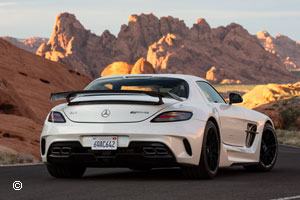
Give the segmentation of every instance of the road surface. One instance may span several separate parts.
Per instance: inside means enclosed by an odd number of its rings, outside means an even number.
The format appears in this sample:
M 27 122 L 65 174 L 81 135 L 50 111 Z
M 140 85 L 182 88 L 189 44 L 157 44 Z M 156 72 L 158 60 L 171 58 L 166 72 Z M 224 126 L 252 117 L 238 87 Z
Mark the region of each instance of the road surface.
M 220 169 L 218 176 L 213 180 L 191 180 L 185 179 L 181 173 L 180 169 L 160 169 L 147 172 L 135 172 L 128 169 L 88 169 L 83 177 L 77 180 L 57 179 L 50 177 L 47 172 L 45 166 L 41 165 L 9 167 L 0 167 L 0 199 L 73 199 L 100 199 L 104 200 L 109 199 L 130 199 L 147 200 L 166 199 L 171 200 L 178 199 L 182 200 L 201 199 L 275 199 L 287 197 L 296 198 L 300 198 L 300 149 L 283 146 L 279 146 L 279 158 L 272 172 L 260 173 L 247 172 L 241 167 L 228 168 Z M 18 191 L 13 190 L 13 181 L 22 181 L 22 189 Z

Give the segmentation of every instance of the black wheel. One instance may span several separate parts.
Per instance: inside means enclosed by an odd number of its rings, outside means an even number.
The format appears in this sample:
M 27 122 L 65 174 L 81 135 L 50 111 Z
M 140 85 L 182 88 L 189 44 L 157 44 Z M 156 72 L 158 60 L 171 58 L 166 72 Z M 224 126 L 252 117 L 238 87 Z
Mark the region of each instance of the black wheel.
M 268 124 L 266 124 L 264 128 L 264 129 L 261 141 L 260 154 L 260 159 L 259 163 L 255 165 L 245 166 L 246 169 L 252 171 L 270 171 L 274 166 L 276 162 L 278 151 L 278 146 L 277 137 L 274 129 L 272 125 Z
M 84 173 L 86 169 L 86 167 L 82 166 L 60 166 L 47 164 L 47 168 L 50 175 L 56 178 L 80 178 Z
M 189 178 L 197 179 L 202 178 L 211 179 L 215 177 L 217 173 L 219 168 L 220 152 L 220 141 L 218 131 L 215 125 L 212 121 L 208 121 L 205 130 L 203 140 L 200 162 L 198 166 L 186 166 L 182 168 L 185 176 Z

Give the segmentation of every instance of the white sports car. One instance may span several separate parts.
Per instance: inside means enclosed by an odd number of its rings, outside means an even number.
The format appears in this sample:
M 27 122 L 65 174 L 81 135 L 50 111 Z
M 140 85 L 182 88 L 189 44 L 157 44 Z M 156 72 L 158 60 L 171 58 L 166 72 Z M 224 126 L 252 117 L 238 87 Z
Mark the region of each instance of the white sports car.
M 161 167 L 181 167 L 185 175 L 191 178 L 212 178 L 217 174 L 219 167 L 226 167 L 236 165 L 241 165 L 250 170 L 270 171 L 276 162 L 278 146 L 275 132 L 271 119 L 264 114 L 232 104 L 242 102 L 242 97 L 234 93 L 229 94 L 229 103 L 205 80 L 195 76 L 172 74 L 156 74 L 154 75 L 122 75 L 100 78 L 93 81 L 82 91 L 74 91 L 51 94 L 51 101 L 66 99 L 67 103 L 61 104 L 53 108 L 47 117 L 41 136 L 41 153 L 42 159 L 51 175 L 58 178 L 75 178 L 83 175 L 87 167 L 125 167 L 135 170 L 148 170 Z

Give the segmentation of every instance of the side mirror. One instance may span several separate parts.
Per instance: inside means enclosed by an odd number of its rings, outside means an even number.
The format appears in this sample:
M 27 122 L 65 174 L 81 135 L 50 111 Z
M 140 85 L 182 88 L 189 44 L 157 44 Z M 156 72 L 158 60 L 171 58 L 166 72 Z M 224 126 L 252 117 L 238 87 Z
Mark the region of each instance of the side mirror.
M 229 104 L 238 103 L 242 103 L 243 102 L 243 98 L 238 94 L 234 93 L 230 93 L 229 96 Z

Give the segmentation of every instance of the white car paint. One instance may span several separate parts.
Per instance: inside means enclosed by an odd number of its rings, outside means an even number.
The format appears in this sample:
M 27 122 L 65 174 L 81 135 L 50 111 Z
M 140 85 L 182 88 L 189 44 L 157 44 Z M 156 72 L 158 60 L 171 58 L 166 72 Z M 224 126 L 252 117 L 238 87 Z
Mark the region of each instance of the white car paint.
M 147 75 L 120 75 L 101 78 L 101 79 L 137 77 L 171 77 L 183 79 L 189 84 L 189 97 L 180 102 L 173 99 L 163 98 L 164 104 L 158 106 L 140 105 L 82 105 L 75 108 L 69 106 L 65 103 L 55 107 L 50 111 L 57 111 L 63 113 L 67 123 L 52 123 L 45 120 L 45 122 L 41 137 L 46 140 L 46 151 L 42 158 L 43 162 L 47 163 L 47 153 L 48 149 L 53 142 L 66 141 L 79 141 L 83 147 L 91 147 L 92 136 L 118 136 L 118 147 L 127 147 L 133 141 L 152 141 L 161 142 L 168 146 L 174 155 L 178 164 L 199 165 L 204 129 L 209 118 L 214 118 L 219 128 L 221 142 L 220 157 L 220 167 L 227 166 L 237 163 L 257 163 L 259 159 L 260 145 L 263 128 L 267 121 L 272 122 L 270 118 L 258 112 L 234 105 L 230 105 L 226 103 L 212 103 L 208 101 L 203 92 L 196 84 L 197 81 L 208 82 L 196 76 L 172 74 L 149 74 Z M 183 111 L 193 112 L 192 118 L 186 121 L 157 123 L 150 123 L 151 120 L 160 113 L 168 111 Z M 245 131 L 248 123 L 256 124 L 258 133 L 252 146 L 248 147 L 245 145 L 246 135 Z M 72 101 L 82 101 L 87 99 L 91 100 L 99 98 L 105 98 L 110 99 L 118 97 L 108 95 L 104 97 L 92 96 L 77 97 Z M 150 97 L 143 95 L 122 95 L 121 99 L 154 99 L 154 97 Z M 191 157 L 186 151 L 183 143 L 183 139 L 187 139 L 191 146 L 193 153 Z M 105 109 L 110 109 L 111 113 L 111 118 L 98 118 L 99 114 Z M 134 115 L 128 114 L 128 111 L 140 111 L 145 112 Z

